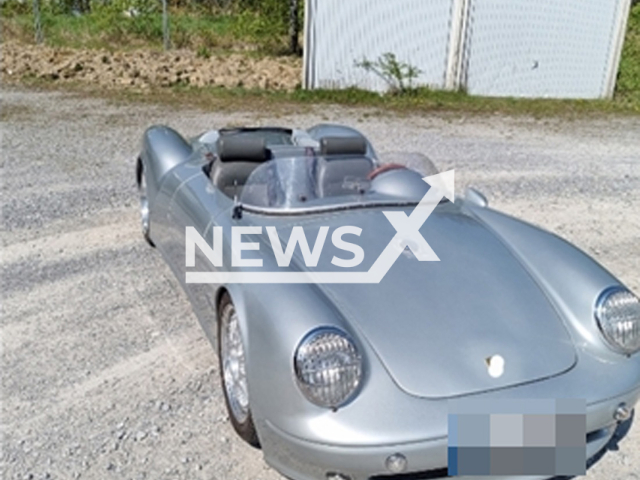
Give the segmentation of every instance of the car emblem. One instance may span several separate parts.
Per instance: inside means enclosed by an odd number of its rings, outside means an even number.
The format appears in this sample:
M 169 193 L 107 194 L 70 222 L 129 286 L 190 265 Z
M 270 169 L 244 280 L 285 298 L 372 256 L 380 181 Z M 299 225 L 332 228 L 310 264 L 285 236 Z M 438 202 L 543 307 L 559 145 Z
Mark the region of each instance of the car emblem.
M 489 375 L 494 378 L 498 378 L 502 376 L 504 372 L 505 362 L 504 358 L 499 355 L 493 355 L 485 359 L 485 363 L 487 364 L 488 370 Z

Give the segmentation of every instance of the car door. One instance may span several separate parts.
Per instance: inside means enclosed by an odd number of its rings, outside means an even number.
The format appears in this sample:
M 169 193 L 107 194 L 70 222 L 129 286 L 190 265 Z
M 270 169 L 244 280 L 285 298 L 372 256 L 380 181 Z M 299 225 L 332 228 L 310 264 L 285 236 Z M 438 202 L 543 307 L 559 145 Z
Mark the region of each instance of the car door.
M 233 205 L 233 201 L 215 188 L 206 173 L 206 161 L 180 167 L 192 172 L 183 175 L 184 181 L 176 190 L 170 202 L 168 219 L 171 226 L 166 236 L 164 252 L 168 262 L 189 297 L 199 321 L 211 340 L 215 337 L 214 321 L 216 285 L 186 283 L 185 278 L 187 270 L 198 271 L 215 271 L 215 267 L 199 248 L 195 247 L 195 266 L 191 268 L 186 267 L 186 228 L 191 227 L 213 248 L 213 228 L 216 224 L 216 217 L 229 216 Z

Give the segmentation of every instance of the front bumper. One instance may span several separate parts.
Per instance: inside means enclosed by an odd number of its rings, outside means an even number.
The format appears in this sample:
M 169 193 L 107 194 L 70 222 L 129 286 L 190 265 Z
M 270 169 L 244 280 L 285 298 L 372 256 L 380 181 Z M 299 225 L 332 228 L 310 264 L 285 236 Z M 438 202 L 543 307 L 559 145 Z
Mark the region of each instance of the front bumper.
M 386 479 L 393 480 L 407 478 L 445 478 L 447 465 L 447 436 L 411 443 L 369 446 L 336 446 L 309 441 L 290 435 L 267 421 L 263 425 L 260 433 L 266 462 L 286 476 L 296 480 L 326 480 L 328 473 L 339 473 L 353 480 Z M 629 406 L 634 406 L 640 397 L 640 388 L 626 394 L 587 405 L 587 458 L 591 458 L 607 444 L 613 435 L 617 426 L 614 415 L 619 405 L 623 403 Z M 405 473 L 394 476 L 385 466 L 386 458 L 396 453 L 401 453 L 408 459 L 408 466 Z M 403 477 L 406 473 L 425 472 L 424 477 L 418 476 Z M 528 476 L 526 480 L 538 480 L 547 477 L 534 477 Z M 515 480 L 515 478 L 501 476 L 499 480 Z M 471 477 L 475 480 L 487 477 Z

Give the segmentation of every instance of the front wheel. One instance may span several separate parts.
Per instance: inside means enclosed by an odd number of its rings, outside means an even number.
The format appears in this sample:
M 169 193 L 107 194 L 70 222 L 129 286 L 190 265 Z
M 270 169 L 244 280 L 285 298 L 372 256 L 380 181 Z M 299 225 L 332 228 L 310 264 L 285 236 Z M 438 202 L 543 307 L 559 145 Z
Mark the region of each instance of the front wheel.
M 241 438 L 254 447 L 259 447 L 259 442 L 251 414 L 249 400 L 245 350 L 237 312 L 228 294 L 224 293 L 219 305 L 217 326 L 218 338 L 218 353 L 221 381 L 227 409 L 233 428 Z

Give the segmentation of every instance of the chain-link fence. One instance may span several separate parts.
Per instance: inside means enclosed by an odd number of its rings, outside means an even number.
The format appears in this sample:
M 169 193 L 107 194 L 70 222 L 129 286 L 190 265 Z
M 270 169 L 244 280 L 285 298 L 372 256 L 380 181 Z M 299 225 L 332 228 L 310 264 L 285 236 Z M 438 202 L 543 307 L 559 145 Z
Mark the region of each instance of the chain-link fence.
M 162 12 L 162 35 L 164 49 L 171 48 L 171 11 L 177 9 L 199 15 L 234 14 L 257 17 L 256 29 L 269 30 L 275 33 L 288 36 L 288 48 L 290 53 L 301 54 L 299 38 L 302 20 L 302 11 L 304 0 L 33 0 L 33 8 L 35 39 L 39 44 L 47 37 L 43 27 L 42 14 L 43 6 L 56 15 L 72 15 L 79 16 L 92 13 L 97 10 L 114 12 L 130 17 L 137 17 Z

